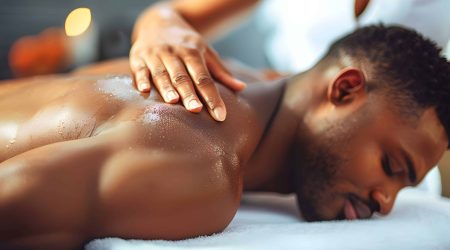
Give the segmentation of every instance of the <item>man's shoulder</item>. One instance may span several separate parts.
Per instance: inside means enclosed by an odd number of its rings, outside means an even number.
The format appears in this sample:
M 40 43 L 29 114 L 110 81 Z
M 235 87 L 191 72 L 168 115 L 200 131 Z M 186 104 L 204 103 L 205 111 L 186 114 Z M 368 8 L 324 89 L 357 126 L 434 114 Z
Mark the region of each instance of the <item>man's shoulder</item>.
M 113 225 L 108 226 L 108 228 L 116 228 L 119 232 L 106 232 L 110 234 L 118 234 L 123 230 L 137 234 L 145 238 L 179 239 L 213 233 L 221 231 L 230 223 L 238 208 L 241 188 L 238 186 L 241 182 L 237 175 L 228 169 L 227 162 L 209 153 L 202 153 L 171 151 L 163 149 L 134 148 L 115 153 L 102 169 L 101 183 L 102 189 L 100 193 L 102 202 L 101 209 L 106 221 L 102 222 L 108 224 L 111 218 L 116 218 Z M 130 206 L 137 209 L 134 214 L 127 212 Z M 139 221 L 139 225 L 129 225 L 126 221 Z
M 152 175 L 159 171 L 175 178 L 179 175 L 189 175 L 188 179 L 195 180 L 194 185 L 209 185 L 206 190 L 220 192 L 224 194 L 229 191 L 229 195 L 239 195 L 240 175 L 241 160 L 234 146 L 234 139 L 227 138 L 228 129 L 220 129 L 220 124 L 211 119 L 209 114 L 191 114 L 181 107 L 177 108 L 170 105 L 156 103 L 139 110 L 134 114 L 127 114 L 127 118 L 106 127 L 100 134 L 110 134 L 106 137 L 111 142 L 109 148 L 112 153 L 110 163 L 127 172 L 134 171 Z

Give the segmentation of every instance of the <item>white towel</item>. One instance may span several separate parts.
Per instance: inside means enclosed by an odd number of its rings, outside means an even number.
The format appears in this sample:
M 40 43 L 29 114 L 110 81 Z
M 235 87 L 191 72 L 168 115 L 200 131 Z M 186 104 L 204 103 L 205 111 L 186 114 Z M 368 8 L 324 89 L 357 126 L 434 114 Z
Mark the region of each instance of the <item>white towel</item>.
M 86 247 L 87 250 L 133 250 L 162 249 L 166 250 L 189 249 L 253 250 L 300 249 L 431 249 L 450 249 L 450 199 L 433 196 L 417 189 L 407 189 L 400 193 L 394 209 L 389 216 L 382 217 L 378 216 L 368 220 L 350 221 L 338 221 L 309 223 L 299 219 L 294 195 L 285 196 L 274 194 L 247 194 L 243 196 L 242 204 L 232 222 L 223 232 L 210 236 L 203 236 L 191 239 L 176 241 L 154 240 L 150 241 L 140 240 L 125 240 L 117 238 L 98 239 L 90 242 Z

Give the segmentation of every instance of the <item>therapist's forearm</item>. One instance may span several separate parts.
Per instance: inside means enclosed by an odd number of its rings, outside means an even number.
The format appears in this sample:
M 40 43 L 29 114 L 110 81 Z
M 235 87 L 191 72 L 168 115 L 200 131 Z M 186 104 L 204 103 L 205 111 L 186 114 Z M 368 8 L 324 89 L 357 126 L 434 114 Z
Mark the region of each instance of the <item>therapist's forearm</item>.
M 258 0 L 175 0 L 156 4 L 146 9 L 139 17 L 135 24 L 133 35 L 133 41 L 140 32 L 145 32 L 145 27 L 153 22 L 164 20 L 168 22 L 172 20 L 176 21 L 182 19 L 189 24 L 204 37 L 213 38 L 221 33 L 228 28 L 232 27 L 234 22 L 249 12 L 249 10 L 259 2 Z

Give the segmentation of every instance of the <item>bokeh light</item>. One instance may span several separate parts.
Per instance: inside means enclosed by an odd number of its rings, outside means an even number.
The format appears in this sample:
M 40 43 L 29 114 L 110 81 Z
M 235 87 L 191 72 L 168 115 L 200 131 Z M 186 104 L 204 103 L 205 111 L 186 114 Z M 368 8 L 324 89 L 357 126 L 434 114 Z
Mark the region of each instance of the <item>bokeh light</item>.
M 65 31 L 67 36 L 76 36 L 80 35 L 86 31 L 89 28 L 92 18 L 90 9 L 86 8 L 78 8 L 69 13 L 69 14 L 66 19 L 65 24 Z

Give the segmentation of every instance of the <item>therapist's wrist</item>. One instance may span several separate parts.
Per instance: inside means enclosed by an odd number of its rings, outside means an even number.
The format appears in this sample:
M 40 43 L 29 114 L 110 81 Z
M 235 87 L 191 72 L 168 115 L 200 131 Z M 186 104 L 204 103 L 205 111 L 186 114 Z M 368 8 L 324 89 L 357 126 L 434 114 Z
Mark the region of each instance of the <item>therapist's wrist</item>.
M 154 28 L 160 28 L 166 26 L 176 26 L 181 24 L 188 25 L 183 18 L 170 4 L 164 3 L 158 3 L 153 5 L 143 12 L 138 18 L 135 23 L 132 34 L 132 42 L 136 41 L 140 36 L 148 35 L 149 31 L 151 33 Z

